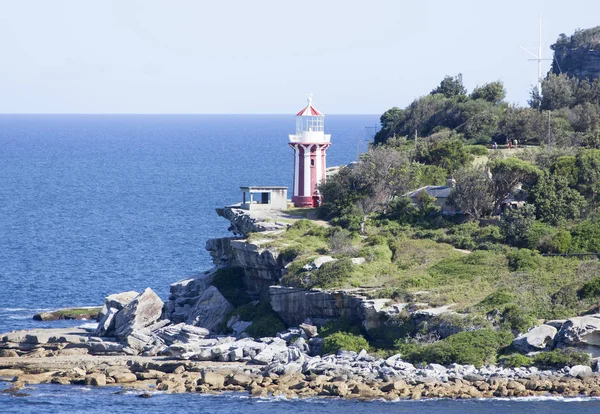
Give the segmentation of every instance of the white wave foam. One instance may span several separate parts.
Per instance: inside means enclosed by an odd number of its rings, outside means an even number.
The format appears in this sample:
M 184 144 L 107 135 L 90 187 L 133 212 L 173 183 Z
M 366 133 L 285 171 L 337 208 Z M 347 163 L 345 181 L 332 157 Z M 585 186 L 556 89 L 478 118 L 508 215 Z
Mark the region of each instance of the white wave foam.
M 476 399 L 479 401 L 487 401 L 491 400 L 496 401 L 528 402 L 552 401 L 567 402 L 577 402 L 596 401 L 600 400 L 600 397 L 587 397 L 583 396 L 575 397 L 568 397 L 553 395 L 546 395 L 544 396 L 515 397 L 504 397 L 484 398 Z

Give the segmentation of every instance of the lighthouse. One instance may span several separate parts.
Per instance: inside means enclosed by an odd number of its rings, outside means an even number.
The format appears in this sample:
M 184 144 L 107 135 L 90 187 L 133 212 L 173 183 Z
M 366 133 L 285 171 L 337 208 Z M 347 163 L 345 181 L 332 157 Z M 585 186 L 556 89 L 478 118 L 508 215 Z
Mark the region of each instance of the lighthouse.
M 292 201 L 295 207 L 315 207 L 320 205 L 321 197 L 318 191 L 318 185 L 325 180 L 326 162 L 326 151 L 330 144 L 330 134 L 324 134 L 324 115 L 312 105 L 312 98 L 308 97 L 308 105 L 296 114 L 296 133 L 289 135 L 289 145 L 294 151 L 294 170 L 293 193 Z

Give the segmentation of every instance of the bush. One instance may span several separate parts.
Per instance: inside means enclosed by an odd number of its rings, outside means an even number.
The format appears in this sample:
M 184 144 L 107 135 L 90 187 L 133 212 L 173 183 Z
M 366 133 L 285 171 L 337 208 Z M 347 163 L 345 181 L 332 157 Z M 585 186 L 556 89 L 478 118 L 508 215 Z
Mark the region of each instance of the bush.
M 353 253 L 355 249 L 353 248 L 352 241 L 352 233 L 345 229 L 337 228 L 332 230 L 329 242 L 331 253 L 336 254 L 346 254 Z
M 279 256 L 284 262 L 289 263 L 290 263 L 300 255 L 301 253 L 300 249 L 299 249 L 295 247 L 287 247 L 281 251 Z
M 469 153 L 476 156 L 487 156 L 488 154 L 488 149 L 483 145 L 469 145 L 465 146 L 466 151 Z
M 344 258 L 334 261 L 325 263 L 310 276 L 310 283 L 311 287 L 327 288 L 332 287 L 339 287 L 348 279 L 352 276 L 353 270 L 353 265 L 350 258 Z
M 571 230 L 572 238 L 570 249 L 571 252 L 592 253 L 596 253 L 600 252 L 600 223 L 587 220 L 580 223 Z
M 566 366 L 583 365 L 591 365 L 591 359 L 589 354 L 572 349 L 558 349 L 547 352 L 541 352 L 535 355 L 533 359 L 533 362 L 535 366 L 541 369 L 560 369 Z
M 525 247 L 528 243 L 528 239 L 531 229 L 535 222 L 535 206 L 527 204 L 522 207 L 517 209 L 508 209 L 502 216 L 500 222 L 500 227 L 501 231 L 504 236 L 506 243 L 516 247 Z
M 364 258 L 370 262 L 377 261 L 381 260 L 387 262 L 391 262 L 393 254 L 389 247 L 385 244 L 380 244 L 382 245 L 370 246 L 365 247 L 360 251 L 359 255 Z
M 533 359 L 524 355 L 520 354 L 512 354 L 510 355 L 504 356 L 499 359 L 499 361 L 504 367 L 511 368 L 528 367 L 533 364 Z
M 528 249 L 517 249 L 509 252 L 507 256 L 510 268 L 515 271 L 528 271 L 537 270 L 541 265 L 541 256 L 537 253 Z
M 255 338 L 268 337 L 272 337 L 286 329 L 286 325 L 279 317 L 277 313 L 273 311 L 269 302 L 262 302 L 257 305 L 252 303 L 241 306 L 234 310 L 233 314 L 239 316 L 240 320 L 247 321 L 251 321 L 252 325 L 247 328 L 246 333 L 250 336 Z
M 360 352 L 363 349 L 369 349 L 369 344 L 363 336 L 345 332 L 337 332 L 324 339 L 324 352 L 328 354 L 334 354 L 341 350 Z
M 415 363 L 421 362 L 426 363 L 436 363 L 447 365 L 452 363 L 467 364 L 471 364 L 479 367 L 486 363 L 494 363 L 499 350 L 509 345 L 513 339 L 513 335 L 507 332 L 496 332 L 489 329 L 475 331 L 458 333 L 443 340 L 430 345 L 420 346 L 412 344 L 408 346 L 401 347 L 401 352 L 406 360 Z
M 505 307 L 504 305 L 514 302 L 516 298 L 515 294 L 505 289 L 499 289 L 493 293 L 489 295 L 475 306 L 487 312 L 494 309 L 500 309 Z
M 341 317 L 330 321 L 323 325 L 319 329 L 319 335 L 324 338 L 338 332 L 348 332 L 357 335 L 361 335 L 361 326 L 358 324 L 352 324 L 346 317 Z
M 252 324 L 247 328 L 246 333 L 250 336 L 256 338 L 269 337 L 273 337 L 279 332 L 285 331 L 287 325 L 279 318 L 275 312 L 273 312 L 268 314 L 262 315 L 253 319 Z
M 565 230 L 559 230 L 553 229 L 553 231 L 547 234 L 540 237 L 534 247 L 542 253 L 557 253 L 561 254 L 568 253 L 571 243 L 572 238 L 571 233 Z
M 582 288 L 578 291 L 578 295 L 580 298 L 597 300 L 600 296 L 600 277 L 597 277 L 585 283 Z
M 503 323 L 502 322 L 503 327 L 517 333 L 523 333 L 528 331 L 529 329 L 537 324 L 537 319 L 533 314 L 514 304 L 511 304 L 506 306 L 502 315 Z

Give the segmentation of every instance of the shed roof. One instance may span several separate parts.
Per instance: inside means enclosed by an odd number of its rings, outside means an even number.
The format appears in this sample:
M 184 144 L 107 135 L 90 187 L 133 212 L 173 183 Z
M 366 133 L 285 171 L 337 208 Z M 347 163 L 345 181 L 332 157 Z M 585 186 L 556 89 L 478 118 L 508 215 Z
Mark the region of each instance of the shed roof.
M 286 190 L 289 188 L 286 186 L 240 186 L 240 190 L 243 191 L 261 191 L 265 192 L 277 190 Z

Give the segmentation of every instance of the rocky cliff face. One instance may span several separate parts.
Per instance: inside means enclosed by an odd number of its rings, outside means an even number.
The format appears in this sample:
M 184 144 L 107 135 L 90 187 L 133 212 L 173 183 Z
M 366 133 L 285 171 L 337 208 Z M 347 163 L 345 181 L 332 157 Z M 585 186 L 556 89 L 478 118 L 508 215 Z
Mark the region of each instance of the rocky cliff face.
M 441 313 L 450 311 L 446 308 L 425 310 L 407 309 L 407 304 L 395 304 L 386 299 L 369 299 L 353 291 L 325 291 L 317 289 L 310 290 L 280 286 L 279 284 L 287 263 L 276 249 L 268 247 L 254 237 L 252 242 L 240 237 L 227 237 L 209 240 L 206 245 L 216 267 L 211 271 L 192 279 L 187 279 L 171 285 L 171 294 L 166 307 L 166 314 L 172 322 L 204 327 L 211 331 L 216 332 L 223 327 L 227 316 L 231 313 L 233 307 L 212 284 L 215 272 L 218 268 L 241 268 L 244 288 L 252 298 L 270 302 L 272 308 L 288 326 L 297 326 L 308 320 L 320 325 L 332 320 L 343 318 L 351 324 L 360 325 L 368 332 L 372 333 L 395 329 L 406 323 L 417 324 Z M 257 220 L 244 211 L 228 207 L 219 210 L 219 214 L 229 219 L 236 232 L 240 233 L 282 230 L 264 230 Z M 317 259 L 313 264 L 318 267 L 317 262 L 323 262 Z
M 230 206 L 216 209 L 217 215 L 230 221 L 231 226 L 227 229 L 237 235 L 246 236 L 252 232 L 258 232 L 278 230 L 287 227 L 287 224 L 274 221 L 268 220 L 257 213 L 253 214 L 246 210 L 241 209 L 234 206 Z
M 582 79 L 594 79 L 600 77 L 600 26 L 594 28 L 583 30 L 577 30 L 573 35 L 569 36 L 561 35 L 555 44 L 550 47 L 554 50 L 554 58 L 552 66 L 552 73 L 557 74 L 564 73 Z
M 557 74 L 564 73 L 568 75 L 582 79 L 594 79 L 600 77 L 600 50 L 592 50 L 584 48 L 571 49 L 564 47 L 555 50 L 555 60 L 552 66 L 552 73 Z
M 206 248 L 210 253 L 214 264 L 218 267 L 238 267 L 243 269 L 244 277 L 244 284 L 249 294 L 256 297 L 268 295 L 269 286 L 278 284 L 282 275 L 282 271 L 286 263 L 281 258 L 278 251 L 274 249 L 269 249 L 261 247 L 259 243 L 251 243 L 246 240 L 231 238 L 210 239 L 206 244 Z

